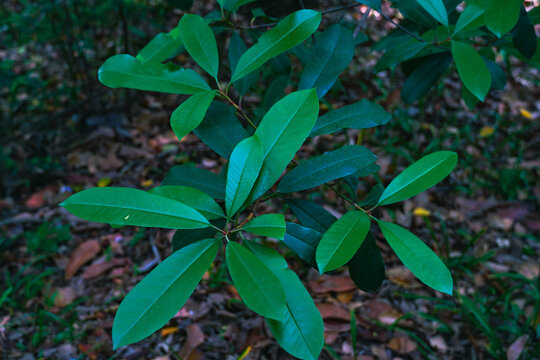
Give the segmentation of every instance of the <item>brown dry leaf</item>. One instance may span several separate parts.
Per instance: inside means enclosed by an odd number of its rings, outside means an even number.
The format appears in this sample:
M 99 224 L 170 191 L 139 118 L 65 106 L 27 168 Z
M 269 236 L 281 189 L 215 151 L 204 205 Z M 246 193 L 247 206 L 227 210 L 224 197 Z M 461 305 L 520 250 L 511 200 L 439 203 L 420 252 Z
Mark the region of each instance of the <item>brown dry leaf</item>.
M 53 196 L 56 190 L 56 186 L 55 185 L 51 185 L 33 194 L 26 200 L 25 204 L 28 208 L 32 208 L 33 209 L 42 207 L 47 201 L 49 199 Z
M 448 346 L 446 343 L 444 339 L 441 335 L 439 335 L 429 338 L 429 342 L 432 347 L 444 353 L 446 353 L 448 350 Z
M 320 312 L 323 319 L 330 319 L 341 320 L 346 322 L 350 322 L 350 316 L 349 312 L 345 309 L 336 305 L 332 304 L 323 303 L 319 303 L 315 305 Z
M 536 213 L 532 213 L 527 216 L 527 217 L 523 222 L 525 226 L 526 226 L 531 230 L 536 231 L 540 231 L 540 214 Z
M 331 292 L 342 292 L 351 291 L 356 289 L 354 282 L 347 276 L 322 276 L 316 281 L 310 281 L 309 285 L 311 289 L 314 293 L 319 294 Z
M 203 343 L 205 339 L 205 335 L 197 324 L 190 324 L 187 328 L 187 338 L 179 353 L 180 357 L 187 360 L 192 359 L 192 355 L 197 356 L 195 351 L 197 347 Z
M 74 289 L 70 287 L 62 287 L 64 288 L 59 288 L 55 290 L 56 294 L 54 300 L 54 305 L 61 308 L 65 307 L 73 302 L 77 297 L 77 295 Z
M 531 262 L 527 262 L 529 263 L 523 263 L 520 267 L 518 271 L 519 273 L 525 277 L 530 280 L 534 280 L 540 276 L 540 264 Z
M 82 277 L 86 280 L 99 276 L 103 274 L 112 268 L 126 264 L 129 260 L 126 258 L 116 258 L 106 261 L 102 261 L 94 263 L 87 268 L 85 270 Z
M 95 240 L 87 240 L 79 245 L 74 251 L 71 256 L 65 270 L 65 278 L 69 279 L 86 263 L 95 257 L 101 250 L 101 246 L 99 241 Z
M 420 288 L 421 286 L 416 277 L 412 273 L 409 269 L 404 266 L 396 266 L 386 270 L 386 274 L 390 281 L 395 284 L 404 288 L 409 289 L 413 289 Z
M 346 292 L 338 293 L 337 298 L 337 300 L 341 303 L 349 304 L 352 301 L 353 295 L 354 294 L 351 290 L 350 292 Z
M 528 340 L 528 335 L 525 334 L 517 338 L 510 346 L 507 350 L 507 360 L 518 360 L 518 359 L 523 351 L 526 344 Z
M 392 338 L 388 344 L 388 347 L 394 351 L 400 354 L 407 354 L 411 353 L 416 350 L 417 346 L 417 344 L 407 336 L 401 336 L 397 337 L 397 336 Z

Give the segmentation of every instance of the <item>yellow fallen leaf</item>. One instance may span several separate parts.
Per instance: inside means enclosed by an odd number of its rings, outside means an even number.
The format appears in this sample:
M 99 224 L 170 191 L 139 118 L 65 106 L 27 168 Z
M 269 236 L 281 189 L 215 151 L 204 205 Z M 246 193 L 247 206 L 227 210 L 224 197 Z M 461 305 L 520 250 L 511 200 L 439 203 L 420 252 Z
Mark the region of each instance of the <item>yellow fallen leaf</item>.
M 480 137 L 481 137 L 485 138 L 490 136 L 494 133 L 495 129 L 493 127 L 489 126 L 483 126 L 479 133 Z
M 417 216 L 421 216 L 426 217 L 431 215 L 431 213 L 430 211 L 426 209 L 421 207 L 418 207 L 414 209 L 413 214 Z
M 245 358 L 251 351 L 252 347 L 250 346 L 248 346 L 237 359 L 237 360 L 241 360 Z
M 521 115 L 526 118 L 530 120 L 531 118 L 532 120 L 532 114 L 527 110 L 522 108 L 519 110 Z
M 329 108 L 327 104 L 323 103 L 321 103 L 320 108 L 322 110 L 329 110 Z
M 149 187 L 153 184 L 153 180 L 151 179 L 147 179 L 149 180 L 145 180 L 141 182 L 141 186 L 144 187 Z
M 108 186 L 111 182 L 111 179 L 107 177 L 103 177 L 98 180 L 97 185 L 99 187 L 104 187 Z
M 165 337 L 171 334 L 175 333 L 179 331 L 178 327 L 165 327 L 167 328 L 163 328 L 160 332 L 162 337 Z

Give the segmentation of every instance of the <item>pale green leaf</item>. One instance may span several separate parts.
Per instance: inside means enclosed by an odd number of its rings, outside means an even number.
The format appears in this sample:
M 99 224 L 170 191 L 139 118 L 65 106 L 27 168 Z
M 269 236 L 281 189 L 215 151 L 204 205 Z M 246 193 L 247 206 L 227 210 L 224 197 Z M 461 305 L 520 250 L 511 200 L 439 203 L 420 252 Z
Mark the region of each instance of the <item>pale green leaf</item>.
M 178 139 L 181 140 L 201 123 L 211 103 L 215 96 L 215 92 L 211 91 L 203 92 L 193 95 L 176 108 L 172 114 L 170 119 L 171 127 Z
M 161 185 L 176 185 L 193 187 L 200 190 L 216 199 L 225 199 L 225 189 L 226 183 L 224 178 L 208 170 L 199 168 L 192 165 L 178 165 L 173 167 L 168 171 L 166 176 Z

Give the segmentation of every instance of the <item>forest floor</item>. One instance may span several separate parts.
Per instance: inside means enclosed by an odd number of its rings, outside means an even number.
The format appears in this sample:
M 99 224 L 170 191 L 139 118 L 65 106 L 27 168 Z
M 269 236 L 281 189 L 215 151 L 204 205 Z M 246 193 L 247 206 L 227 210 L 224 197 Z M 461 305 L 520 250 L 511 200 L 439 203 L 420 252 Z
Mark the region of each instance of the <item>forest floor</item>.
M 278 247 L 314 298 L 325 323 L 325 346 L 320 359 L 364 360 L 379 359 L 532 359 L 540 357 L 540 202 L 540 106 L 537 70 L 514 63 L 505 90 L 492 92 L 484 103 L 471 111 L 460 101 L 458 77 L 448 77 L 420 104 L 402 105 L 395 75 L 387 71 L 374 75 L 371 71 L 379 55 L 363 48 L 355 57 L 342 82 L 348 93 L 335 93 L 321 108 L 338 107 L 364 97 L 382 104 L 394 117 L 383 127 L 360 133 L 351 129 L 347 134 L 318 137 L 303 146 L 301 154 L 322 153 L 333 145 L 362 136 L 362 143 L 378 156 L 379 174 L 362 179 L 357 192 L 360 199 L 378 182 L 386 185 L 397 173 L 424 154 L 438 150 L 455 150 L 460 158 L 457 168 L 444 182 L 429 191 L 379 213 L 380 218 L 394 220 L 420 237 L 444 259 L 454 277 L 455 296 L 442 295 L 424 286 L 400 262 L 379 233 L 375 233 L 385 261 L 387 278 L 377 292 L 370 294 L 357 290 L 345 270 L 322 276 L 304 264 L 282 245 Z M 178 103 L 176 96 L 137 93 L 128 114 L 120 112 L 92 118 L 81 131 L 69 134 L 74 138 L 56 155 L 60 161 L 53 178 L 0 199 L 0 359 L 193 359 L 293 359 L 277 345 L 263 319 L 244 307 L 223 266 L 211 268 L 184 307 L 163 329 L 141 342 L 112 351 L 111 330 L 116 309 L 129 290 L 171 252 L 172 231 L 163 229 L 119 228 L 80 220 L 56 205 L 76 190 L 98 186 L 124 186 L 148 189 L 159 184 L 167 170 L 177 164 L 192 163 L 218 173 L 225 162 L 191 134 L 179 143 L 169 125 L 169 116 Z M 320 189 L 308 195 L 338 217 L 346 211 L 341 199 Z M 266 211 L 290 213 L 278 199 L 265 204 Z M 261 101 L 254 95 L 252 103 Z

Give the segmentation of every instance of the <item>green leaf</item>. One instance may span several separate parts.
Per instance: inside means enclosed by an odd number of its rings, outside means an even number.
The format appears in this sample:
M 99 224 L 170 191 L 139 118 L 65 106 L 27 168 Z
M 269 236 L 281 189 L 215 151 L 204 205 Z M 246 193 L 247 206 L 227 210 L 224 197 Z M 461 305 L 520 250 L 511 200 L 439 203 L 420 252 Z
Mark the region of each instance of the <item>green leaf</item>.
M 355 103 L 333 110 L 318 118 L 310 134 L 311 137 L 320 135 L 333 133 L 342 129 L 347 128 L 360 129 L 369 128 L 385 124 L 391 119 L 391 115 L 386 112 L 383 107 L 366 99 L 363 99 Z
M 448 151 L 440 151 L 429 154 L 423 157 L 409 166 L 390 182 L 379 199 L 378 205 L 385 205 L 401 201 L 407 199 L 420 193 L 435 185 L 449 175 L 457 163 L 458 158 L 456 153 Z
M 284 318 L 286 309 L 285 298 L 283 287 L 276 277 L 265 264 L 250 251 L 241 245 L 232 241 L 227 243 L 226 252 L 226 259 L 228 269 L 234 284 L 240 296 L 244 302 L 250 309 L 263 316 L 281 321 Z
M 427 42 L 422 42 L 417 40 L 413 38 L 407 38 L 390 47 L 383 55 L 379 60 L 374 68 L 374 72 L 377 73 L 389 67 L 415 57 L 419 52 L 429 47 L 431 45 Z
M 466 30 L 468 30 L 480 27 L 484 25 L 484 9 L 475 3 L 468 3 L 466 7 L 463 11 L 459 16 L 456 25 L 454 29 L 453 35 L 455 35 Z
M 491 88 L 497 90 L 501 90 L 505 88 L 507 79 L 506 78 L 506 72 L 495 62 L 484 58 L 487 67 L 490 73 L 491 79 L 492 79 L 491 84 Z
M 401 98 L 406 103 L 411 103 L 423 97 L 439 80 L 441 76 L 445 73 L 452 61 L 452 55 L 448 52 L 443 52 L 443 53 L 427 56 L 421 60 L 413 71 L 407 78 L 404 83 L 401 92 Z
M 211 28 L 202 17 L 196 14 L 185 13 L 181 19 L 178 26 L 179 30 L 179 36 L 188 52 L 198 64 L 202 68 L 212 76 L 217 82 L 217 77 L 219 65 L 219 58 L 216 40 Z
M 231 72 L 234 72 L 239 59 L 242 55 L 248 49 L 244 42 L 241 36 L 237 33 L 233 32 L 230 39 L 229 44 L 229 61 Z M 241 95 L 245 94 L 257 80 L 258 76 L 258 72 L 252 72 L 241 79 L 235 82 L 234 86 L 238 93 Z
M 85 190 L 73 195 L 60 204 L 71 213 L 86 220 L 96 222 L 147 227 L 155 227 L 175 229 L 194 228 L 201 228 L 209 226 L 208 220 L 196 210 L 182 203 L 137 189 L 121 187 L 104 187 Z
M 287 268 L 287 263 L 278 252 L 265 246 L 249 241 L 248 246 L 259 259 L 267 265 L 270 270 L 274 273 L 282 285 L 285 292 L 286 300 L 286 308 L 284 319 L 280 321 L 269 319 L 266 320 L 274 336 L 280 345 L 288 352 L 292 355 L 301 359 L 305 359 L 314 360 L 318 359 L 324 343 L 324 326 L 322 318 L 310 295 L 296 274 Z
M 257 135 L 242 140 L 234 149 L 231 155 L 227 173 L 226 197 L 225 200 L 227 213 L 229 218 L 235 214 L 242 206 L 245 200 L 247 199 L 261 168 L 263 159 L 263 147 Z
M 352 258 L 348 263 L 350 277 L 358 288 L 367 292 L 374 292 L 380 287 L 385 277 L 385 265 L 380 251 L 372 234 L 368 233 L 365 240 Z
M 521 6 L 520 11 L 518 22 L 512 31 L 512 40 L 514 45 L 519 52 L 524 56 L 529 59 L 533 57 L 537 49 L 537 38 L 534 26 L 531 21 L 527 12 L 523 6 Z
M 392 0 L 392 6 L 399 9 L 399 10 L 403 15 L 406 19 L 429 28 L 434 28 L 438 25 L 435 19 L 420 5 L 418 1 L 404 0 Z
M 336 217 L 319 205 L 310 201 L 303 199 L 286 199 L 287 202 L 295 216 L 299 219 L 302 224 L 319 232 L 322 233 L 326 232 L 337 219 Z
M 233 108 L 222 103 L 217 102 L 213 102 L 210 106 L 203 120 L 194 132 L 202 141 L 221 156 L 228 159 L 236 145 L 242 140 L 248 137 L 248 134 L 233 112 Z
M 489 71 L 482 57 L 478 54 L 474 48 L 467 44 L 456 41 L 452 41 L 451 49 L 459 75 L 465 87 L 479 99 L 483 101 L 490 88 L 491 83 L 491 79 Z
M 446 9 L 442 0 L 416 0 L 430 15 L 442 24 L 448 28 L 448 15 Z
M 380 184 L 376 184 L 370 191 L 367 195 L 364 201 L 358 204 L 363 207 L 372 207 L 376 205 L 378 201 L 384 190 L 384 187 Z
M 310 59 L 305 66 L 300 79 L 298 87 L 299 90 L 316 88 L 317 94 L 319 98 L 323 97 L 333 85 L 343 70 L 346 69 L 353 57 L 355 49 L 353 34 L 350 30 L 338 24 L 334 24 L 327 28 L 318 39 L 315 45 L 310 48 Z
M 355 0 L 358 2 L 366 5 L 375 10 L 380 11 L 381 9 L 381 0 Z
M 289 94 L 274 105 L 265 115 L 255 133 L 259 138 L 263 146 L 263 165 L 248 201 L 253 201 L 263 194 L 277 181 L 308 135 L 315 123 L 318 113 L 318 100 L 315 90 L 304 90 Z
M 209 220 L 213 220 L 219 218 L 223 218 L 224 214 L 222 209 L 214 200 L 211 196 L 202 191 L 192 187 L 168 185 L 152 188 L 150 191 L 151 193 L 171 199 L 185 204 L 193 208 L 198 211 Z
M 289 15 L 280 21 L 277 26 L 263 34 L 254 45 L 245 52 L 240 58 L 232 77 L 231 82 L 235 82 L 258 68 L 271 58 L 276 56 L 290 49 L 303 41 L 316 31 L 321 20 L 321 14 L 313 10 L 300 10 Z
M 407 230 L 395 224 L 379 220 L 377 221 L 383 234 L 390 246 L 406 267 L 420 280 L 432 288 L 447 294 L 452 295 L 453 287 L 453 282 L 451 274 L 445 265 L 435 253 L 423 242 L 413 234 Z
M 212 91 L 198 93 L 192 96 L 185 101 L 175 109 L 171 116 L 171 127 L 178 139 L 181 140 L 201 123 L 211 103 L 215 96 L 215 92 Z
M 242 230 L 258 235 L 262 236 L 271 237 L 277 239 L 283 239 L 286 229 L 285 220 L 283 214 L 266 214 L 254 218 L 242 227 Z
M 239 7 L 244 5 L 256 1 L 254 0 L 217 0 L 221 7 L 229 11 L 234 11 Z
M 106 60 L 104 64 L 100 67 L 98 74 L 99 81 L 105 85 L 112 88 L 128 88 L 140 90 L 163 92 L 177 94 L 194 94 L 199 92 L 211 90 L 208 84 L 194 71 L 190 69 L 182 69 L 174 68 L 171 71 L 171 66 L 158 63 L 147 63 L 143 65 L 141 62 L 130 55 L 123 54 L 116 55 Z
M 316 259 L 320 273 L 336 269 L 349 261 L 362 244 L 370 228 L 370 219 L 363 211 L 352 211 L 347 213 L 337 220 L 324 234 L 318 245 L 316 252 Z
M 488 28 L 499 37 L 501 37 L 512 29 L 516 24 L 519 18 L 520 8 L 523 4 L 523 0 L 487 0 L 487 6 L 485 10 L 485 20 Z
M 359 145 L 349 145 L 326 153 L 321 156 L 310 158 L 286 174 L 278 185 L 278 192 L 285 193 L 294 192 L 308 189 L 330 181 L 350 175 L 375 162 L 376 156 L 370 151 L 364 147 Z
M 193 243 L 198 242 L 202 240 L 209 239 L 214 237 L 218 231 L 212 227 L 206 227 L 208 228 L 194 229 L 180 229 L 176 230 L 173 236 L 171 243 L 172 247 L 172 251 L 175 252 Z M 211 221 L 211 224 L 220 229 L 224 229 L 226 223 L 226 219 L 219 219 L 217 220 Z
M 115 316 L 112 332 L 114 349 L 136 342 L 148 336 L 162 327 L 176 314 L 185 303 L 212 262 L 216 255 L 220 244 L 215 239 L 208 239 L 185 247 L 174 253 L 162 262 L 141 281 L 133 289 L 125 298 L 120 305 Z
M 225 199 L 225 191 L 226 183 L 224 178 L 208 170 L 198 168 L 192 165 L 178 165 L 171 168 L 168 172 L 165 178 L 161 184 L 161 186 L 168 185 L 176 185 L 193 187 L 211 196 L 216 199 Z
M 136 59 L 140 61 L 143 64 L 150 62 L 160 63 L 174 55 L 182 46 L 182 42 L 179 37 L 175 37 L 168 33 L 159 33 L 137 54 Z
M 314 267 L 316 266 L 316 260 L 315 256 L 317 247 L 322 236 L 321 232 L 299 225 L 299 224 L 287 222 L 286 225 L 286 232 L 284 238 L 284 242 L 296 255 L 309 264 Z

